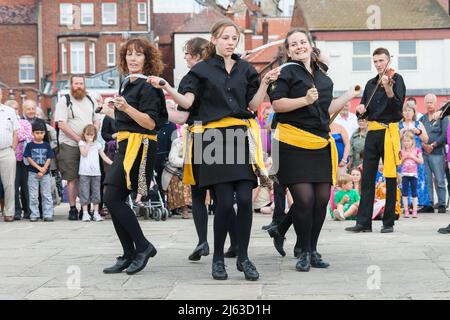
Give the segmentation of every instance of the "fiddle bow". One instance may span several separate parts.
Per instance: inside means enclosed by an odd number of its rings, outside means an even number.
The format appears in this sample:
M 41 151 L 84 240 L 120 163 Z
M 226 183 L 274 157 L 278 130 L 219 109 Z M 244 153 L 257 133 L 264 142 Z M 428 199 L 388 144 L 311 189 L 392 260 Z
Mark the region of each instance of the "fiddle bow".
M 384 69 L 382 74 L 379 78 L 376 85 L 371 94 L 365 107 L 366 111 L 362 114 L 358 114 L 358 119 L 366 118 L 369 105 L 373 98 L 379 86 L 380 86 L 382 77 L 386 75 L 389 77 L 389 82 L 390 84 L 394 84 L 396 82 L 392 79 L 393 75 L 394 77 L 395 71 L 393 68 L 389 68 L 389 66 L 392 60 L 390 58 Z M 393 56 L 389 57 L 392 58 L 392 57 Z

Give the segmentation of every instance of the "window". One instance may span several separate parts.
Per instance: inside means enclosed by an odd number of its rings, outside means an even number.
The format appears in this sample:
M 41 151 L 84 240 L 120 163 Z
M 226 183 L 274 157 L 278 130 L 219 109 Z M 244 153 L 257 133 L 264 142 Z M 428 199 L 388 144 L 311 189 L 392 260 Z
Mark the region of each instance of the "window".
M 84 74 L 85 72 L 85 43 L 83 42 L 71 42 L 70 47 L 71 74 Z
M 63 74 L 67 74 L 67 50 L 66 45 L 67 44 L 63 43 L 61 45 L 61 69 Z
M 90 66 L 89 71 L 91 74 L 95 74 L 95 44 L 94 42 L 90 42 L 89 45 L 89 62 Z
M 414 41 L 399 41 L 399 57 L 398 64 L 399 70 L 417 70 L 417 61 L 416 46 L 416 42 Z
M 60 24 L 63 25 L 72 25 L 73 23 L 73 9 L 72 4 L 71 4 L 64 3 L 60 4 Z
M 117 24 L 117 18 L 116 3 L 102 3 L 102 24 L 107 25 L 112 25 Z
M 146 24 L 147 22 L 147 7 L 146 3 L 138 3 L 138 24 Z
M 93 3 L 82 3 L 81 6 L 81 24 L 86 25 L 93 25 L 94 23 L 94 7 Z
M 370 42 L 364 41 L 360 41 L 356 42 L 353 42 L 353 47 L 352 70 L 355 71 L 370 71 L 371 69 L 371 64 L 372 62 L 370 50 Z
M 107 66 L 115 66 L 116 64 L 116 44 L 114 43 L 107 43 Z
M 31 83 L 35 82 L 35 61 L 34 57 L 30 56 L 23 56 L 19 58 L 19 82 L 22 83 Z

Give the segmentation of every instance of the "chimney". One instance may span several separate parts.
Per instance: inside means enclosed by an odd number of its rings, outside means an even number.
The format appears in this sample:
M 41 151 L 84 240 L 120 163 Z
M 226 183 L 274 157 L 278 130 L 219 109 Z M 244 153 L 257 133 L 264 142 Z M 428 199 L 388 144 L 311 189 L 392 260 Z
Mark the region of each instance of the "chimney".
M 262 23 L 262 30 L 263 40 L 263 44 L 267 44 L 268 43 L 269 29 L 268 21 L 265 18 Z
M 249 50 L 253 49 L 252 46 L 252 38 L 253 34 L 252 30 L 249 29 L 245 29 L 244 32 L 244 42 L 245 50 Z
M 251 20 L 250 13 L 248 9 L 246 9 L 245 18 L 245 29 L 251 29 Z
M 227 18 L 233 21 L 234 21 L 234 13 L 231 7 L 231 5 L 229 5 L 225 14 Z

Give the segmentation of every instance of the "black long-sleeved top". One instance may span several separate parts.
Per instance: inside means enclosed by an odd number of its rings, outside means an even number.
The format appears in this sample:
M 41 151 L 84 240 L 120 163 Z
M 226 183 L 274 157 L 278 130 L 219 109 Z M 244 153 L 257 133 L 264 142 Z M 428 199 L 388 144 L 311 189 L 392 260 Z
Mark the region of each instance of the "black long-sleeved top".
M 377 89 L 369 105 L 367 106 L 368 101 L 379 80 L 379 75 L 369 80 L 365 87 L 361 101 L 361 104 L 366 105 L 367 110 L 367 117 L 369 121 L 376 121 L 387 124 L 394 122 L 399 122 L 403 117 L 402 111 L 406 92 L 406 88 L 402 76 L 397 73 L 393 76 L 394 83 L 393 87 L 394 97 L 389 99 L 385 90 L 380 84 Z
M 143 79 L 138 78 L 134 81 L 126 84 L 122 94 L 129 105 L 144 113 L 148 114 L 155 122 L 155 127 L 153 130 L 149 130 L 141 126 L 125 113 L 116 109 L 115 112 L 116 127 L 117 131 L 127 131 L 136 133 L 151 134 L 157 134 L 157 131 L 167 122 L 168 116 L 166 108 L 165 99 L 162 89 L 157 89 Z
M 271 102 L 284 98 L 294 99 L 306 96 L 309 89 L 315 86 L 319 93 L 319 98 L 313 104 L 299 108 L 289 112 L 277 113 L 275 121 L 288 124 L 307 131 L 325 138 L 329 135 L 329 123 L 330 119 L 328 111 L 333 98 L 333 82 L 324 72 L 319 69 L 315 68 L 312 76 L 307 70 L 302 62 L 298 61 L 290 61 L 298 64 L 298 66 L 294 65 L 290 65 L 283 68 L 277 80 L 269 87 L 268 91 Z
M 113 140 L 115 139 L 111 136 L 116 133 L 117 133 L 115 122 L 115 120 L 107 116 L 105 116 L 105 118 L 103 120 L 101 131 L 102 138 L 107 142 Z
M 198 121 L 205 123 L 218 120 L 227 117 L 233 117 L 241 119 L 249 119 L 255 117 L 254 113 L 248 110 L 249 103 L 256 93 L 260 85 L 259 76 L 254 67 L 246 61 L 240 59 L 238 55 L 233 54 L 232 59 L 236 61 L 228 75 L 223 57 L 217 55 L 196 64 L 182 80 L 178 90 L 182 95 L 189 91 L 195 95 L 195 104 L 190 108 L 195 108 L 191 113 L 189 122 Z

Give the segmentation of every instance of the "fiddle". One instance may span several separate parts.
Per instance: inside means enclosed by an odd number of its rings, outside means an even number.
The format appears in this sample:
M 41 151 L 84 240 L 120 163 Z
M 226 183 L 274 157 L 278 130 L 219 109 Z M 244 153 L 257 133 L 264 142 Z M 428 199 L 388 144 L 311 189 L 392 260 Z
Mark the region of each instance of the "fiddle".
M 395 80 L 394 82 L 393 77 L 395 74 L 395 69 L 389 67 L 390 64 L 392 60 L 390 59 L 386 65 L 382 73 L 377 82 L 377 84 L 371 94 L 365 107 L 366 111 L 365 112 L 361 114 L 357 113 L 357 118 L 359 119 L 363 119 L 367 117 L 367 111 L 370 104 L 378 88 L 378 87 L 383 84 L 381 83 L 382 79 L 385 75 L 388 77 L 389 81 L 389 85 L 391 85 L 395 84 Z
M 395 84 L 395 80 L 394 82 L 393 77 L 394 76 L 396 72 L 394 68 L 388 68 L 385 73 L 386 77 L 387 76 L 389 80 L 389 85 L 391 85 Z M 381 82 L 381 76 L 379 81 Z

